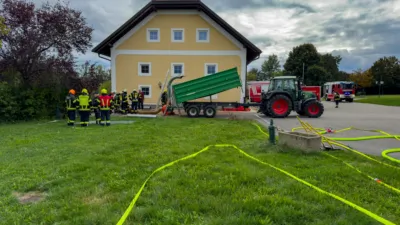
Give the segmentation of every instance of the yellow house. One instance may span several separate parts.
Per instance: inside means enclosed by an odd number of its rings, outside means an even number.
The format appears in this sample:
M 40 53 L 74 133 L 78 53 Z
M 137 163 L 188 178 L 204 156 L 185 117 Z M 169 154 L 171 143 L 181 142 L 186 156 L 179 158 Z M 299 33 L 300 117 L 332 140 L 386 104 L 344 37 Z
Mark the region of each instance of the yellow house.
M 144 105 L 151 105 L 156 104 L 162 90 L 159 84 L 163 84 L 169 70 L 169 76 L 183 75 L 186 77 L 174 83 L 190 80 L 235 67 L 237 67 L 244 87 L 231 90 L 212 96 L 213 101 L 224 102 L 238 102 L 243 103 L 245 97 L 247 65 L 259 57 L 262 51 L 258 48 L 199 0 L 152 0 L 137 13 L 113 33 L 92 50 L 100 56 L 110 56 L 112 76 L 111 82 L 113 90 L 120 91 L 127 89 L 129 93 L 140 88 L 145 94 Z M 199 100 L 205 101 L 209 98 Z

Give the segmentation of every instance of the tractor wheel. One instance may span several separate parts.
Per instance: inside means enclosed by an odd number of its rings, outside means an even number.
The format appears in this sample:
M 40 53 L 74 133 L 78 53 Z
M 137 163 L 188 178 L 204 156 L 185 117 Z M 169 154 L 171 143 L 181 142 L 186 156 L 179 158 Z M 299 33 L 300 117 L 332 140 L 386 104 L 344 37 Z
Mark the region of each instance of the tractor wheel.
M 263 114 L 268 117 L 271 117 L 271 115 L 269 111 L 268 110 L 264 110 L 266 111 L 263 111 Z
M 306 103 L 303 108 L 302 111 L 304 111 L 306 116 L 307 116 L 311 118 L 319 118 L 323 113 L 324 112 L 324 108 L 323 104 L 317 101 L 313 101 Z
M 198 107 L 194 105 L 190 106 L 189 106 L 186 111 L 189 118 L 190 117 L 198 117 L 200 112 L 200 111 L 199 107 Z
M 287 96 L 283 95 L 276 95 L 270 99 L 267 105 L 267 110 L 271 115 L 271 117 L 276 118 L 284 118 L 288 116 L 291 113 L 292 109 L 292 103 L 291 101 Z

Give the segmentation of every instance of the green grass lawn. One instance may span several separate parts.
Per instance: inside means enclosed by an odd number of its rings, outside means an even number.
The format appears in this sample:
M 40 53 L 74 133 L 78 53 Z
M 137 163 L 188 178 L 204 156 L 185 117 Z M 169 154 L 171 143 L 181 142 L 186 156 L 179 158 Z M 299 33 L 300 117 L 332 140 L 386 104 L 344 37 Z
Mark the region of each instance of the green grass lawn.
M 381 95 L 380 97 L 376 95 L 372 95 L 374 96 L 366 96 L 365 98 L 361 98 L 354 101 L 361 103 L 367 103 L 380 105 L 393 106 L 400 106 L 400 95 Z
M 198 151 L 208 145 L 221 144 L 233 144 L 261 160 L 283 169 L 316 186 L 337 195 L 395 223 L 400 224 L 400 194 L 393 191 L 367 178 L 339 161 L 322 154 L 304 154 L 295 149 L 284 149 L 278 146 L 270 146 L 266 137 L 250 121 L 207 119 L 173 118 L 135 119 L 133 124 L 115 124 L 110 127 L 69 128 L 63 123 L 40 123 L 34 122 L 0 126 L 0 208 L 0 224 L 116 224 L 147 177 L 157 168 L 172 161 Z M 205 224 L 209 225 L 302 224 L 380 224 L 370 217 L 343 203 L 313 189 L 268 166 L 259 163 L 246 157 L 233 148 L 223 148 L 211 147 L 208 151 L 159 172 L 149 180 L 125 224 Z M 349 163 L 362 171 L 395 187 L 400 188 L 400 171 L 386 167 L 349 152 L 335 151 L 329 153 Z M 43 193 L 43 199 L 34 203 L 20 203 L 17 197 L 30 192 Z

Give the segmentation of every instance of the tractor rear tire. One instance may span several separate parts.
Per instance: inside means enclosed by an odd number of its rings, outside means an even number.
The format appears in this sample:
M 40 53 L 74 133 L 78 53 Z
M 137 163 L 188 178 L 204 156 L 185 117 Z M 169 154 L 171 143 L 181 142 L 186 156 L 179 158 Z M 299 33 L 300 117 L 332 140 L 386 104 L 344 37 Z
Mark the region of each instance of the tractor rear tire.
M 273 97 L 268 101 L 267 108 L 268 113 L 270 113 L 272 118 L 284 118 L 288 116 L 291 112 L 293 107 L 292 105 L 292 101 L 285 95 L 279 95 L 279 94 Z
M 302 110 L 304 113 L 305 111 L 305 115 L 311 118 L 318 118 L 322 115 L 324 111 L 324 107 L 322 103 L 318 101 L 310 101 L 305 104 Z

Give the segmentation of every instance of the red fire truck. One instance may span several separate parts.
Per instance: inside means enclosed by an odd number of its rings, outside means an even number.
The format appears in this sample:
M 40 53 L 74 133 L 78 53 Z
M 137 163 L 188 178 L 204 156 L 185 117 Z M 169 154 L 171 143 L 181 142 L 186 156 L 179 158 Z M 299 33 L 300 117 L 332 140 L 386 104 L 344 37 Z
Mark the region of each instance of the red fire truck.
M 350 81 L 335 81 L 333 82 L 328 82 L 324 84 L 323 88 L 324 98 L 328 101 L 334 100 L 334 92 L 338 92 L 340 96 L 341 100 L 345 100 L 349 102 L 353 102 L 355 95 L 356 90 L 355 87 L 355 83 Z
M 250 102 L 259 103 L 261 102 L 261 95 L 262 91 L 267 92 L 270 82 L 268 81 L 249 81 L 251 82 L 247 82 L 248 93 L 249 99 Z M 319 86 L 302 86 L 302 90 L 304 91 L 313 92 L 317 97 L 318 101 L 320 101 L 321 97 L 321 87 Z

